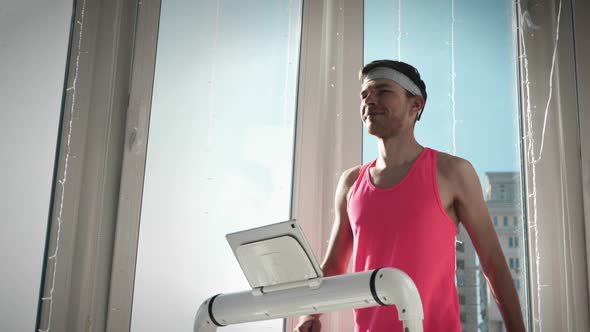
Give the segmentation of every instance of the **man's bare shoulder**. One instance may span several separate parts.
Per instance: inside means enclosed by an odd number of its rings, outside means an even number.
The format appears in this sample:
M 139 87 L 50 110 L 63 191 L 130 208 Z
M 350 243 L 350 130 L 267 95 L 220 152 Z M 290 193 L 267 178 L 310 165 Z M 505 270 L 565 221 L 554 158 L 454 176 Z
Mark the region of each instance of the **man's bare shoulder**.
M 466 159 L 445 153 L 439 151 L 438 155 L 437 168 L 438 172 L 448 180 L 455 181 L 460 181 L 466 177 L 468 178 L 474 173 L 474 169 L 471 163 Z
M 337 201 L 344 202 L 346 201 L 349 193 L 359 175 L 362 166 L 356 166 L 346 170 L 341 174 L 336 193 L 336 197 Z
M 363 165 L 359 165 L 348 169 L 343 172 L 341 176 L 341 180 L 346 187 L 351 187 L 355 182 L 359 175 Z

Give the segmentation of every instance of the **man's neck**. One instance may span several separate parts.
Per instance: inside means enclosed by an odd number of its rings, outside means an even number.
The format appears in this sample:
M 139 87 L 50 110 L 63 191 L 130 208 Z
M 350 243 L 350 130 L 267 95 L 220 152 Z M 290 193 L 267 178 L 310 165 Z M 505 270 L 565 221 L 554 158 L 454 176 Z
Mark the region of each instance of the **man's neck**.
M 417 158 L 424 148 L 417 142 L 413 136 L 399 137 L 384 139 L 378 139 L 378 146 L 379 156 L 376 163 L 376 167 L 380 169 L 394 167 L 398 167 L 407 163 L 411 162 Z

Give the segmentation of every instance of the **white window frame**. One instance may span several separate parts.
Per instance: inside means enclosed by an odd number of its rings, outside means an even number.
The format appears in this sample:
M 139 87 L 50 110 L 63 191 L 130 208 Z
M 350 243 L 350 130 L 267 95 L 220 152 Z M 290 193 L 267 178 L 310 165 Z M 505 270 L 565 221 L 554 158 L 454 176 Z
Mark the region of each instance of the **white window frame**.
M 137 3 L 132 1 L 116 0 L 93 1 L 89 0 L 74 0 L 70 47 L 62 107 L 62 115 L 53 198 L 47 237 L 41 295 L 37 316 L 36 331 L 106 331 L 106 318 L 109 314 L 109 293 L 120 179 L 125 130 L 125 115 L 129 98 L 128 93 Z
M 582 171 L 582 176 L 577 178 L 582 184 L 582 194 L 583 198 L 586 251 L 585 255 L 587 271 L 587 279 L 590 280 L 590 92 L 590 60 L 590 45 L 586 42 L 590 37 L 590 22 L 587 18 L 590 13 L 590 3 L 587 1 L 576 1 L 572 5 L 573 17 L 573 22 L 575 49 L 576 66 L 575 75 L 577 83 L 576 87 L 578 107 L 579 136 L 580 152 L 580 160 Z M 590 283 L 587 287 L 590 296 Z
M 55 201 L 48 239 L 48 254 L 56 245 L 56 234 L 60 233 L 60 249 L 55 271 L 50 260 L 46 263 L 44 294 L 55 275 L 52 313 L 50 317 L 45 301 L 40 304 L 39 323 L 52 321 L 51 331 L 128 331 L 130 326 L 140 214 L 160 4 L 158 0 L 127 1 L 121 0 L 88 1 L 77 0 L 75 21 L 85 24 L 74 24 L 67 87 L 76 82 L 76 112 L 73 117 L 64 111 L 57 175 L 64 171 L 68 137 L 71 138 L 68 182 L 64 186 L 62 221 L 55 220 L 59 202 Z M 585 231 L 590 229 L 590 93 L 590 46 L 584 42 L 590 38 L 590 2 L 563 0 L 559 43 L 552 108 L 545 136 L 543 158 L 537 164 L 525 163 L 523 180 L 526 194 L 527 250 L 529 276 L 531 323 L 532 331 L 550 330 L 590 330 L 588 303 L 589 293 L 588 281 L 590 244 L 585 239 Z M 333 220 L 333 195 L 341 170 L 361 163 L 362 127 L 358 117 L 358 83 L 356 70 L 363 64 L 363 2 L 350 0 L 306 0 L 304 4 L 299 83 L 293 205 L 293 215 L 300 220 L 317 255 L 323 256 Z M 533 104 L 531 127 L 523 114 L 521 124 L 524 134 L 531 128 L 537 135 L 542 131 L 549 73 L 546 57 L 551 55 L 554 36 L 550 28 L 523 35 L 527 50 L 529 89 L 521 78 L 521 106 L 528 100 Z M 553 25 L 560 0 L 530 1 L 522 4 L 523 12 L 528 9 L 531 22 L 539 26 Z M 336 314 L 325 318 L 325 330 L 340 330 L 350 324 L 350 315 Z M 71 109 L 72 95 L 65 92 L 64 109 Z M 537 227 L 530 229 L 536 199 Z M 522 57 L 519 66 L 522 79 L 525 65 Z M 526 152 L 530 145 L 525 136 L 522 146 Z M 531 197 L 534 188 L 544 188 Z

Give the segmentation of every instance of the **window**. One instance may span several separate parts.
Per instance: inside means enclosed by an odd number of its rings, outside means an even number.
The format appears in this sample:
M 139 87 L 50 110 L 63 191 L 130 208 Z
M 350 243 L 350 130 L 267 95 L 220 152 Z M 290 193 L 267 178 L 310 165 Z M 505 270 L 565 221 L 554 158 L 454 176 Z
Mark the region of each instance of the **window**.
M 518 223 L 518 219 L 515 215 L 513 222 L 514 222 L 514 226 L 517 226 Z
M 498 220 L 497 216 L 493 216 L 493 220 L 494 226 L 498 226 Z
M 459 304 L 462 305 L 466 304 L 466 299 L 465 295 L 461 295 L 460 293 L 459 298 Z
M 512 270 L 514 267 L 514 260 L 513 258 L 509 258 L 509 266 Z
M 520 268 L 520 260 L 519 258 L 515 258 L 515 268 L 518 269 Z
M 513 238 L 511 237 L 509 237 L 509 247 L 512 248 L 513 246 Z
M 464 252 L 465 250 L 465 246 L 463 242 L 459 241 L 457 241 L 456 244 L 456 250 L 459 252 Z
M 463 276 L 461 275 L 457 275 L 456 278 L 457 282 L 457 286 L 460 287 L 464 287 L 465 285 L 465 280 Z
M 36 13 L 49 12 L 42 20 L 31 18 L 29 11 L 33 2 L 25 1 L 1 2 L 0 9 L 0 102 L 2 106 L 0 117 L 2 168 L 0 175 L 0 209 L 2 213 L 2 225 L 0 229 L 0 245 L 2 253 L 2 282 L 0 288 L 2 303 L 0 313 L 0 331 L 15 331 L 51 330 L 40 320 L 36 330 L 36 315 L 49 311 L 39 307 L 39 296 L 49 299 L 40 303 L 47 308 L 52 304 L 54 316 L 58 316 L 55 306 L 57 295 L 50 299 L 51 291 L 57 291 L 63 280 L 51 280 L 61 275 L 59 267 L 68 253 L 46 238 L 48 233 L 57 233 L 54 227 L 58 222 L 47 222 L 50 204 L 57 211 L 68 211 L 68 208 L 56 209 L 61 203 L 67 204 L 69 193 L 66 189 L 76 187 L 76 177 L 67 176 L 73 168 L 62 168 L 56 164 L 56 149 L 62 155 L 58 138 L 61 132 L 68 133 L 67 124 L 69 109 L 66 105 L 66 95 L 62 96 L 63 85 L 72 83 L 64 73 L 67 67 L 69 50 L 75 50 L 75 28 L 70 23 L 75 2 L 70 0 L 34 3 Z M 66 186 L 65 198 L 60 194 L 52 194 L 52 183 L 66 180 L 74 183 Z M 42 25 L 42 36 L 24 32 L 20 24 L 33 25 Z M 77 127 L 72 136 L 72 151 L 82 151 L 73 144 L 77 139 L 76 132 L 85 132 Z M 74 123 L 85 116 L 76 109 Z M 44 256 L 55 255 L 56 259 L 49 259 L 44 265 Z M 65 219 L 68 213 L 57 212 Z M 81 59 L 80 68 L 87 64 Z M 27 241 L 21 241 L 25 233 Z M 55 281 L 56 288 L 50 285 Z
M 514 237 L 514 247 L 518 247 L 518 237 Z
M 467 323 L 467 314 L 463 312 L 461 312 L 460 315 L 460 319 L 461 323 Z
M 503 221 L 504 226 L 507 227 L 508 225 L 508 217 L 506 216 L 504 216 Z
M 456 265 L 457 263 L 457 269 L 459 269 L 464 270 L 465 268 L 465 261 L 462 259 L 458 259 Z
M 245 290 L 249 288 L 237 261 L 225 241 L 225 234 L 290 219 L 296 100 L 301 12 L 301 1 L 266 1 L 264 5 L 241 2 L 182 1 L 170 0 L 161 9 L 147 153 L 131 326 L 130 331 L 183 331 L 189 326 L 200 303 L 216 293 Z M 235 331 L 282 330 L 283 323 L 283 319 L 230 326 L 222 330 Z M 261 104 L 261 87 L 265 87 Z
M 520 279 L 516 279 L 516 289 L 519 290 L 520 290 L 521 286 L 520 283 Z

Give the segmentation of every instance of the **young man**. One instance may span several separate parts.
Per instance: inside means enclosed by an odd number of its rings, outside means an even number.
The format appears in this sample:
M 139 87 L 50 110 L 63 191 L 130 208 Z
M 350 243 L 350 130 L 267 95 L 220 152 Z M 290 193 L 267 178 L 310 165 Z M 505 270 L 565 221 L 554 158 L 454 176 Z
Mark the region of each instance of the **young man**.
M 360 112 L 361 118 L 369 133 L 378 138 L 379 156 L 374 162 L 344 171 L 340 179 L 335 198 L 335 220 L 328 249 L 322 267 L 326 277 L 346 273 L 349 260 L 352 255 L 355 272 L 370 270 L 383 267 L 394 267 L 406 272 L 417 285 L 424 308 L 424 332 L 461 331 L 458 297 L 455 281 L 455 240 L 458 224 L 462 223 L 471 238 L 490 286 L 509 332 L 524 331 L 524 324 L 516 290 L 484 200 L 478 177 L 472 165 L 466 160 L 421 146 L 414 137 L 414 125 L 421 115 L 427 98 L 426 88 L 417 70 L 406 63 L 388 60 L 379 60 L 366 65 L 359 74 L 362 81 Z M 355 310 L 355 330 L 361 332 L 402 331 L 402 323 L 398 320 L 396 308 L 382 306 Z M 319 316 L 301 316 L 296 332 L 319 332 L 321 328 Z

